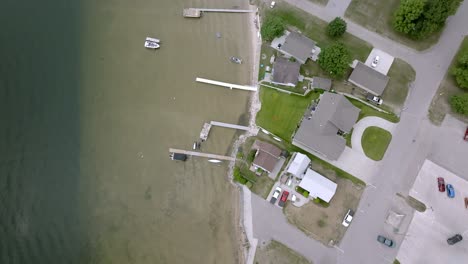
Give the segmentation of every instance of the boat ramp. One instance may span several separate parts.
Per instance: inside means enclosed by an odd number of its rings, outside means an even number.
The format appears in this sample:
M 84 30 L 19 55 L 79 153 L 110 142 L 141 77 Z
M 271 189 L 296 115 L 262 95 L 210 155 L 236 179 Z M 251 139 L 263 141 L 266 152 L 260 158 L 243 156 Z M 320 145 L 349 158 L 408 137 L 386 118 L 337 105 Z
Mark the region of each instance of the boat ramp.
M 201 17 L 203 12 L 212 12 L 231 13 L 253 13 L 258 11 L 256 10 L 251 10 L 231 9 L 217 9 L 199 8 L 187 8 L 183 10 L 183 16 L 189 18 L 199 18 Z

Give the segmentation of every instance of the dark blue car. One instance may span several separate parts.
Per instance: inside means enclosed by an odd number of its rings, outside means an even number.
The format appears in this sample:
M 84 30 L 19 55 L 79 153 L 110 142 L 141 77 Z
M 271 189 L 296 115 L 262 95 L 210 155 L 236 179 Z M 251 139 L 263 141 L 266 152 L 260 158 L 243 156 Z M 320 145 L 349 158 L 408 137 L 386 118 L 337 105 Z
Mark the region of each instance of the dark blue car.
M 446 188 L 448 197 L 453 198 L 455 197 L 455 192 L 453 186 L 451 184 L 447 184 Z

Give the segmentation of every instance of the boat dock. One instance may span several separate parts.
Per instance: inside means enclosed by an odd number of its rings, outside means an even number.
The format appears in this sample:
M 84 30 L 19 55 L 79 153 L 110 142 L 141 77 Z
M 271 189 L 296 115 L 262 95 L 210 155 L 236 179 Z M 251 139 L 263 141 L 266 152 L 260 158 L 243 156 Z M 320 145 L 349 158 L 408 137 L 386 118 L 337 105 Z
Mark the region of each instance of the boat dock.
M 257 12 L 257 10 L 251 10 L 231 9 L 217 9 L 199 8 L 185 8 L 187 9 L 183 9 L 183 15 L 184 17 L 193 18 L 200 18 L 203 12 L 212 12 L 231 13 L 250 13 Z
M 219 155 L 215 154 L 204 153 L 191 151 L 183 150 L 179 149 L 169 148 L 169 152 L 172 153 L 176 153 L 188 155 L 193 156 L 203 157 L 213 159 L 224 160 L 233 161 L 237 160 L 235 158 L 228 156 Z
M 232 89 L 238 89 L 250 91 L 257 91 L 257 87 L 251 86 L 240 85 L 228 83 L 201 78 L 199 78 L 197 76 L 196 81 L 199 82 L 215 85 L 222 86 Z
M 248 131 L 251 128 L 244 126 L 239 125 L 224 123 L 222 122 L 212 121 L 209 123 L 214 126 L 218 126 L 222 127 L 235 129 Z
M 205 123 L 203 126 L 202 131 L 200 133 L 200 138 L 202 141 L 206 141 L 208 137 L 211 127 L 211 124 L 209 123 Z

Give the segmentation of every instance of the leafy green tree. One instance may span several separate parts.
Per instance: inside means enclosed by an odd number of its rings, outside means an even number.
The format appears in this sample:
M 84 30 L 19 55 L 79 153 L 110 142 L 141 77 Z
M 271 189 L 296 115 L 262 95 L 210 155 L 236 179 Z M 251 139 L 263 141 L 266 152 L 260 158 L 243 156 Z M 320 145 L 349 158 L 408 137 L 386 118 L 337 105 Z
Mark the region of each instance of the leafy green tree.
M 268 15 L 263 22 L 261 29 L 261 34 L 264 40 L 269 41 L 273 40 L 273 39 L 282 35 L 285 29 L 285 24 L 283 20 L 278 16 L 270 15 Z
M 343 43 L 337 42 L 323 49 L 319 56 L 318 63 L 322 69 L 328 73 L 335 78 L 341 78 L 344 74 L 348 68 L 351 62 L 351 58 L 349 50 L 345 47 Z
M 411 35 L 415 32 L 417 23 L 422 17 L 424 10 L 425 4 L 425 0 L 402 0 L 397 10 L 394 15 L 394 29 L 399 32 Z
M 468 93 L 462 93 L 464 94 L 454 95 L 450 98 L 450 103 L 453 111 L 457 113 L 459 113 L 463 115 L 468 115 Z
M 346 32 L 347 24 L 342 18 L 338 17 L 337 17 L 329 23 L 327 27 L 327 34 L 332 37 L 339 37 L 343 35 Z
M 452 70 L 452 72 L 459 87 L 464 89 L 468 89 L 468 51 L 458 58 L 458 63 L 456 67 Z

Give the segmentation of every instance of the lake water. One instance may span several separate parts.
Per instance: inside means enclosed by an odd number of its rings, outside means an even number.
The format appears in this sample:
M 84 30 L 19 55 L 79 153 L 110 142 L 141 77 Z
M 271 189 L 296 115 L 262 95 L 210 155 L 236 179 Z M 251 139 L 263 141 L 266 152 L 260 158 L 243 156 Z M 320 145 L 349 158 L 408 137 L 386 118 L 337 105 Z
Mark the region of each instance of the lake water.
M 0 263 L 239 263 L 237 192 L 226 180 L 227 165 L 216 166 L 201 158 L 194 158 L 184 163 L 169 161 L 168 147 L 190 149 L 204 122 L 213 120 L 231 123 L 247 124 L 246 112 L 249 93 L 196 83 L 197 77 L 248 85 L 251 72 L 249 15 L 207 13 L 200 19 L 184 19 L 181 14 L 184 7 L 229 8 L 235 6 L 248 7 L 248 1 L 238 0 L 152 0 L 125 1 L 121 0 L 78 1 L 66 0 L 4 0 L 0 5 L 0 22 L 2 29 L 0 36 L 0 134 Z M 202 145 L 203 151 L 227 155 L 236 131 L 214 127 L 207 142 Z M 143 45 L 146 35 L 162 39 L 161 49 L 154 51 L 145 49 Z M 242 65 L 233 64 L 228 59 L 234 55 L 245 59 Z

